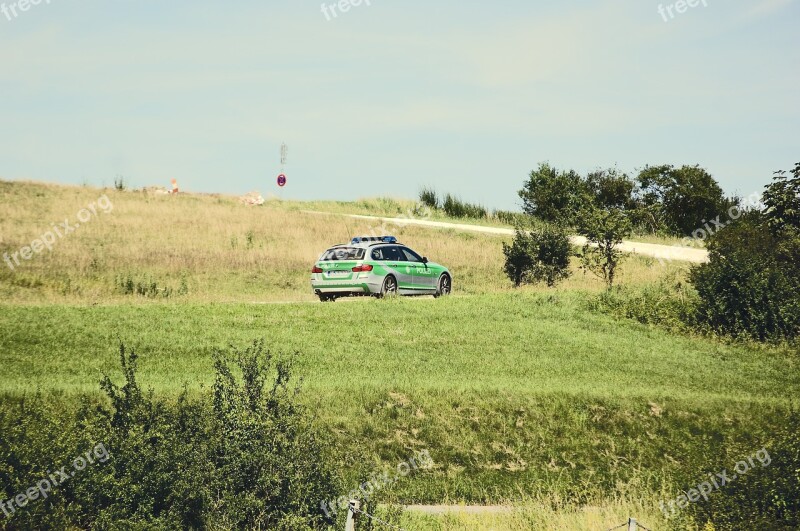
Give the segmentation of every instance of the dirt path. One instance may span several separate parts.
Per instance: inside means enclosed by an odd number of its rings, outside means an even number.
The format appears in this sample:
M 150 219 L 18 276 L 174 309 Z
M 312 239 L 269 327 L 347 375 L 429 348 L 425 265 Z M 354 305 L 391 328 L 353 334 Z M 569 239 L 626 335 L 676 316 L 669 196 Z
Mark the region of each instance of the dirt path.
M 700 263 L 708 261 L 708 252 L 703 249 L 636 242 L 626 240 L 619 246 L 622 251 L 651 257 L 667 261 L 673 260 Z M 475 232 L 499 235 L 514 235 L 513 229 L 468 224 L 464 224 L 426 220 L 370 216 L 310 211 L 303 211 L 310 214 L 340 215 L 352 218 L 373 221 L 401 226 L 410 225 Z M 584 237 L 574 235 L 571 239 L 574 245 L 583 246 L 586 241 Z

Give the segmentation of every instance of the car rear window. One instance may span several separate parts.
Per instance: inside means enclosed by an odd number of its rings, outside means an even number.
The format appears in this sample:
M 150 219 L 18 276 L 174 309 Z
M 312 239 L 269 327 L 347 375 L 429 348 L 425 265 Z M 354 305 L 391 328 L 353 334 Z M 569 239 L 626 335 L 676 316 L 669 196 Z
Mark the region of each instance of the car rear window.
M 348 247 L 339 247 L 327 250 L 321 258 L 321 261 L 355 260 L 363 260 L 365 252 L 364 248 Z

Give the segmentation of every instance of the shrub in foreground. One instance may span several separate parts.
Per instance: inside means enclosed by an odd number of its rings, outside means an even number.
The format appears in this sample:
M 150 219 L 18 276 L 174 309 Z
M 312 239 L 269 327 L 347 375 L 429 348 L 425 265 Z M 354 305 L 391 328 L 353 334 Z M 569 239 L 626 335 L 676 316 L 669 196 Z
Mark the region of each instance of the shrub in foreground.
M 675 522 L 691 520 L 701 528 L 710 524 L 716 531 L 735 531 L 747 529 L 767 529 L 777 531 L 788 531 L 800 528 L 800 413 L 795 410 L 790 412 L 786 421 L 772 433 L 753 435 L 752 440 L 745 444 L 731 444 L 723 455 L 709 452 L 704 456 L 702 452 L 690 458 L 696 469 L 679 480 L 685 489 L 709 479 L 708 474 L 727 472 L 727 482 L 707 495 L 688 505 Z
M 762 213 L 752 211 L 714 235 L 707 243 L 710 256 L 709 262 L 693 268 L 689 277 L 700 295 L 699 319 L 717 332 L 738 337 L 777 341 L 797 339 L 800 330 L 800 231 L 787 229 L 778 233 L 771 230 Z
M 90 465 L 52 489 L 47 498 L 36 500 L 16 510 L 5 524 L 10 529 L 54 528 L 133 529 L 169 529 L 186 528 L 306 530 L 327 527 L 319 502 L 339 492 L 327 446 L 296 399 L 298 390 L 291 382 L 291 360 L 275 359 L 260 341 L 245 349 L 216 354 L 214 390 L 192 399 L 185 392 L 176 401 L 160 400 L 142 390 L 137 381 L 137 354 L 119 348 L 125 381 L 120 387 L 106 376 L 100 385 L 110 401 L 97 404 L 86 400 L 75 418 L 67 422 L 42 399 L 21 401 L 16 408 L 0 412 L 0 476 L 3 500 L 24 492 L 54 470 L 100 444 L 108 458 Z

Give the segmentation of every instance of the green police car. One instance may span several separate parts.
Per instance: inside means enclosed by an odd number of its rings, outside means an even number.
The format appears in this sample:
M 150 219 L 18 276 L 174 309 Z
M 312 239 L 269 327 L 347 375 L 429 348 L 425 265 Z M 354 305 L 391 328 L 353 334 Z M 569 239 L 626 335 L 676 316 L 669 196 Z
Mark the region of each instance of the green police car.
M 392 236 L 383 236 L 375 237 L 354 237 L 350 243 L 337 245 L 324 252 L 311 270 L 311 286 L 322 302 L 334 301 L 339 297 L 371 295 L 378 297 L 395 294 L 404 295 L 432 295 L 436 297 L 450 294 L 452 287 L 452 275 L 446 267 L 429 261 L 408 247 L 400 243 Z

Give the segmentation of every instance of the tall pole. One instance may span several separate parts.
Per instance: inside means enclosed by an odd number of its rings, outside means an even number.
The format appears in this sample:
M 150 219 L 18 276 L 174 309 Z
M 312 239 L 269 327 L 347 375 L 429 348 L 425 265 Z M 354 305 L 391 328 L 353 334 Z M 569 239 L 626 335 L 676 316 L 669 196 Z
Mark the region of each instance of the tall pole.
M 280 151 L 281 169 L 280 173 L 284 175 L 284 169 L 287 162 L 288 154 L 288 147 L 286 143 L 282 143 Z M 282 187 L 279 187 L 279 192 L 280 198 L 282 201 Z

